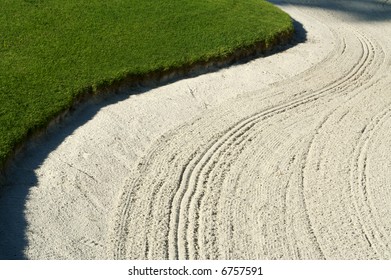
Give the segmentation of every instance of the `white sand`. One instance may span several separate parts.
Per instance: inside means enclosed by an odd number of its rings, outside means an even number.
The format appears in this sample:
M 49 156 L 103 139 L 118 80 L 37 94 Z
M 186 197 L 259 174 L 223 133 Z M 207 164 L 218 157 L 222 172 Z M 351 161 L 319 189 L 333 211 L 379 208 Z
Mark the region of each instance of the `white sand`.
M 74 113 L 73 117 L 33 146 L 16 162 L 9 175 L 9 189 L 0 197 L 0 258 L 58 259 L 188 259 L 387 259 L 391 258 L 391 9 L 385 1 L 313 1 L 274 1 L 305 27 L 308 41 L 280 53 L 208 74 L 183 80 L 126 98 L 122 94 L 109 100 L 87 105 Z

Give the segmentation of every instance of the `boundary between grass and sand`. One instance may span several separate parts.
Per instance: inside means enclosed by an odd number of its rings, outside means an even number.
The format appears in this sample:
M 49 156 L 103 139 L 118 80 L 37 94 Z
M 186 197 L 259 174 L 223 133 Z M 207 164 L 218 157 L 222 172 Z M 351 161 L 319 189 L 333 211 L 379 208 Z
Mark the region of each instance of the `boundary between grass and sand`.
M 86 103 L 93 98 L 104 98 L 108 95 L 125 92 L 127 90 L 139 87 L 157 87 L 190 76 L 195 76 L 204 74 L 240 62 L 244 62 L 257 57 L 269 55 L 279 51 L 283 47 L 293 41 L 295 32 L 294 28 L 277 33 L 270 41 L 262 40 L 245 47 L 241 47 L 224 56 L 218 56 L 192 63 L 185 64 L 179 67 L 175 67 L 167 69 L 157 70 L 144 74 L 130 74 L 121 79 L 115 80 L 110 84 L 103 84 L 96 86 L 90 86 L 80 91 L 68 108 L 58 113 L 54 118 L 44 125 L 30 131 L 20 142 L 16 144 L 13 150 L 2 163 L 0 161 L 0 183 L 5 182 L 7 178 L 7 171 L 16 157 L 22 153 L 27 145 L 32 142 L 40 139 L 50 129 L 60 123 L 82 104 Z

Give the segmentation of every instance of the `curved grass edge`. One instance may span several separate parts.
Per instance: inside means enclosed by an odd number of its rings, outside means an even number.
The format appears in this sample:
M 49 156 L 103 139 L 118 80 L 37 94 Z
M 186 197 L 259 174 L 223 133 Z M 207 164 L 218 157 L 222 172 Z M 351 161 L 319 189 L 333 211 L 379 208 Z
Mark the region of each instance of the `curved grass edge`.
M 293 24 L 287 29 L 274 34 L 271 39 L 258 41 L 249 45 L 240 47 L 227 54 L 213 56 L 206 59 L 186 64 L 176 67 L 155 70 L 144 74 L 129 74 L 121 78 L 108 82 L 104 82 L 95 86 L 90 86 L 79 91 L 71 104 L 44 124 L 29 131 L 13 148 L 3 161 L 0 161 L 0 184 L 6 181 L 6 177 L 7 171 L 16 157 L 23 152 L 27 144 L 38 139 L 47 133 L 49 129 L 60 123 L 74 111 L 79 105 L 87 102 L 93 97 L 102 97 L 108 95 L 117 93 L 134 87 L 147 86 L 158 86 L 183 78 L 192 73 L 200 72 L 200 74 L 207 73 L 212 68 L 220 68 L 225 67 L 242 60 L 253 58 L 273 52 L 278 47 L 283 46 L 289 43 L 293 40 L 295 32 Z

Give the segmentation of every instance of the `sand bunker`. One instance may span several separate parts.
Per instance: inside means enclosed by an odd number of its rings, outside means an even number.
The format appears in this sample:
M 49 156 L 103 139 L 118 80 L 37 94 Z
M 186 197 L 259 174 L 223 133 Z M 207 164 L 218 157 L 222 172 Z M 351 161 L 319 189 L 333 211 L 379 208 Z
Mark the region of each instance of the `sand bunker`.
M 0 199 L 0 256 L 4 258 L 61 259 L 359 259 L 391 259 L 391 161 L 390 150 L 391 132 L 391 9 L 386 1 L 352 1 L 274 1 L 305 27 L 307 41 L 283 52 L 216 72 L 184 80 L 137 95 L 87 106 L 75 113 L 72 119 L 32 148 L 16 163 L 9 176 L 10 186 Z

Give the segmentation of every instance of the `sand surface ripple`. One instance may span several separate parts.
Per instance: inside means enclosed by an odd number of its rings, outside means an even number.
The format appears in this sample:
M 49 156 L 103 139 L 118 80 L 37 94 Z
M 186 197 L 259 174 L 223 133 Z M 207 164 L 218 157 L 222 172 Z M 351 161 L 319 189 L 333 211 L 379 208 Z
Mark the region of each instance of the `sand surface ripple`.
M 302 24 L 307 33 L 306 41 L 277 54 L 201 76 L 185 79 L 126 98 L 118 96 L 105 103 L 89 104 L 61 128 L 33 147 L 16 163 L 10 174 L 10 186 L 0 199 L 0 256 L 7 258 L 24 256 L 33 259 L 69 258 L 100 259 L 391 259 L 391 253 L 391 83 L 391 6 L 385 1 L 292 1 L 273 1 Z M 19 205 L 20 216 L 10 216 L 13 205 Z M 82 126 L 75 125 L 75 119 L 85 119 Z M 11 219 L 19 221 L 19 225 L 11 225 Z M 18 235 L 19 243 L 11 239 Z

